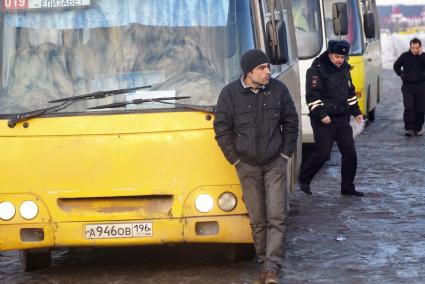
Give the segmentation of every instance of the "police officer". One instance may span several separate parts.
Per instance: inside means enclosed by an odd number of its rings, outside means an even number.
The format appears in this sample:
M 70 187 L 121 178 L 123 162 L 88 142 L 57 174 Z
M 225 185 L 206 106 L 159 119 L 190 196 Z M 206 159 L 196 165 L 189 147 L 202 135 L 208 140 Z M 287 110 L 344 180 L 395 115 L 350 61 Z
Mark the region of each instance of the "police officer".
M 219 96 L 215 113 L 214 128 L 217 142 L 228 161 L 235 166 L 242 187 L 244 201 L 248 211 L 256 252 L 262 267 L 258 283 L 280 283 L 279 276 L 282 261 L 284 254 L 284 242 L 286 231 L 287 207 L 287 168 L 288 160 L 296 149 L 298 133 L 298 115 L 287 87 L 281 82 L 270 77 L 270 58 L 262 51 L 255 48 L 246 52 L 241 59 L 242 76 L 224 87 Z
M 399 77 L 400 76 L 403 82 L 402 89 L 404 108 L 403 116 L 406 130 L 405 135 L 408 136 L 417 136 L 422 135 L 423 131 L 422 127 L 424 123 L 425 99 L 425 55 L 422 50 L 421 41 L 414 37 L 410 42 L 410 46 L 409 51 L 402 53 L 399 58 L 395 61 L 393 68 Z
M 362 123 L 363 117 L 359 108 L 355 91 L 351 78 L 350 71 L 350 66 L 346 61 L 350 47 L 349 43 L 343 40 L 330 40 L 328 43 L 328 49 L 313 61 L 312 65 L 308 70 L 306 76 L 306 99 L 310 112 L 310 119 L 313 131 L 315 142 L 315 148 L 312 154 L 302 165 L 299 178 L 299 188 L 307 194 L 311 195 L 310 183 L 315 175 L 320 169 L 328 158 L 331 152 L 334 141 L 336 141 L 342 156 L 342 170 L 341 195 L 363 196 L 363 193 L 356 190 L 354 184 L 354 180 L 357 167 L 357 157 L 353 137 L 353 133 L 352 128 L 349 123 L 350 119 L 350 115 L 353 115 L 358 123 Z

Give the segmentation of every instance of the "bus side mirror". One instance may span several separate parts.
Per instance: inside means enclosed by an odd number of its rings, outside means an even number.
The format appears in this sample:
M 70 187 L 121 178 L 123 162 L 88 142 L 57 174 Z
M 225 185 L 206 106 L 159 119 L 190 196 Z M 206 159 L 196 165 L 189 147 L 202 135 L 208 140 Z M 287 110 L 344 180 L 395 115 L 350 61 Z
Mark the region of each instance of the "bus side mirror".
M 348 31 L 348 16 L 347 7 L 346 3 L 341 2 L 337 2 L 332 4 L 332 15 L 334 34 L 338 36 L 345 35 L 347 35 Z
M 227 39 L 227 52 L 226 57 L 230 58 L 231 56 L 232 58 L 236 51 L 236 43 L 237 39 L 236 38 L 237 34 L 236 29 L 236 25 L 234 24 L 230 24 L 229 26 L 228 24 Z
M 370 39 L 371 38 L 375 38 L 375 29 L 374 14 L 372 13 L 368 13 L 363 15 L 364 23 L 364 30 L 366 38 Z
M 236 48 L 237 36 L 236 15 L 236 0 L 229 2 L 229 10 L 227 28 L 227 52 L 226 56 L 229 58 L 233 56 L 235 54 L 237 47 Z
M 278 65 L 287 63 L 289 61 L 288 48 L 287 35 L 285 22 L 281 20 L 275 20 L 273 25 L 272 21 L 269 21 L 266 26 L 266 39 L 267 43 L 266 48 L 267 48 L 267 52 L 273 65 Z

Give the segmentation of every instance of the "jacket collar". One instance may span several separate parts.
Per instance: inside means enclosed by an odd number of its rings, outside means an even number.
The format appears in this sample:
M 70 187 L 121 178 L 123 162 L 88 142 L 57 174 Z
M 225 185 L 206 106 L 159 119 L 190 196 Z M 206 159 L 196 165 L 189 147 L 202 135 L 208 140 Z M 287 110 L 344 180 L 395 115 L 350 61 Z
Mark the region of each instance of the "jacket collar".
M 339 67 L 332 63 L 329 57 L 329 55 L 328 51 L 324 51 L 318 58 L 317 57 L 315 61 L 318 61 L 315 63 L 318 63 L 324 66 L 325 66 L 326 70 L 331 73 L 337 72 L 345 70 L 349 70 L 351 69 L 351 65 L 349 65 L 347 60 Z
M 255 92 L 250 86 L 246 85 L 246 83 L 244 81 L 245 76 L 243 75 L 242 75 L 239 80 L 243 89 L 243 93 L 245 94 L 254 93 L 256 94 L 262 91 L 263 90 L 267 89 L 267 86 L 269 85 L 264 86 L 260 86 L 258 90 L 258 92 Z

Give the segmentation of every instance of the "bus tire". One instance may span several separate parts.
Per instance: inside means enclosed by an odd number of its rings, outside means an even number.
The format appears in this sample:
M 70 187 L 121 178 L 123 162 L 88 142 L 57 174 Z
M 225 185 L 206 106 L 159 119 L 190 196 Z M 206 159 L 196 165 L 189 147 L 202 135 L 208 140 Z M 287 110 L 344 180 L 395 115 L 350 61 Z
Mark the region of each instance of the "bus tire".
M 30 250 L 26 249 L 28 250 L 21 250 L 19 251 L 20 257 L 22 263 L 22 267 L 24 272 L 38 270 L 50 266 L 51 260 L 51 253 L 49 249 L 37 250 Z
M 368 115 L 368 119 L 370 122 L 374 122 L 375 120 L 375 109 L 377 108 L 375 108 L 369 112 Z
M 252 244 L 229 244 L 226 249 L 226 256 L 228 260 L 233 262 L 240 261 L 248 261 L 254 259 L 255 255 L 256 255 L 254 245 Z

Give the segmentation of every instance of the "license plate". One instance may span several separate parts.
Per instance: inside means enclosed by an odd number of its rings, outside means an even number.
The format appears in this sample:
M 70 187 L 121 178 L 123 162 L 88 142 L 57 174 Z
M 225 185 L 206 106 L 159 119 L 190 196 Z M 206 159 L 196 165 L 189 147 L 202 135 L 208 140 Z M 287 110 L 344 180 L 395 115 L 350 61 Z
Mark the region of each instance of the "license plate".
M 124 223 L 102 224 L 91 224 L 85 226 L 85 239 L 93 239 L 116 238 L 123 238 L 146 237 L 153 237 L 153 227 L 152 223 L 148 222 L 141 223 Z

